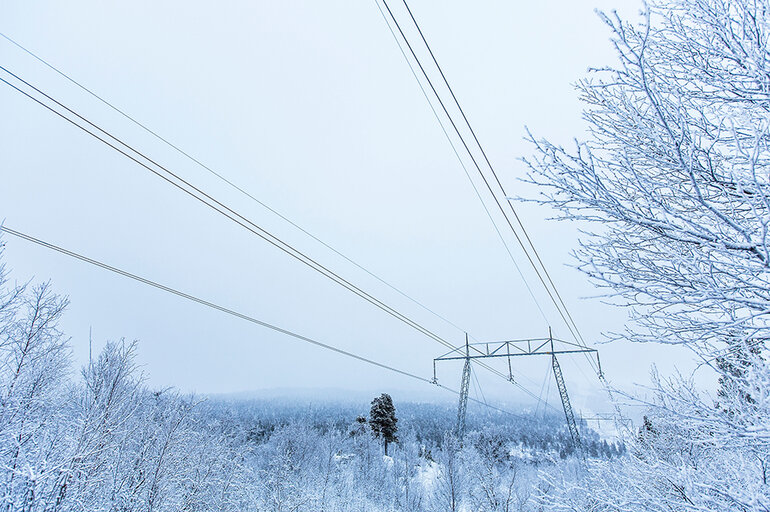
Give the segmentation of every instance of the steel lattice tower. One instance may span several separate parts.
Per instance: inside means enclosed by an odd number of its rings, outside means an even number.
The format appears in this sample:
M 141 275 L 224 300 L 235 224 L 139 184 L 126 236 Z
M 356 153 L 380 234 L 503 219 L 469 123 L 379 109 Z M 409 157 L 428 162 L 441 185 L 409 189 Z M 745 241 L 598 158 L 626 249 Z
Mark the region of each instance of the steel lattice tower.
M 458 437 L 462 439 L 466 426 L 466 414 L 471 375 L 471 359 L 497 358 L 504 357 L 508 359 L 509 375 L 509 380 L 515 383 L 511 368 L 511 357 L 523 356 L 550 355 L 552 368 L 560 396 L 569 432 L 576 451 L 582 455 L 582 442 L 567 391 L 562 371 L 556 356 L 558 354 L 589 353 L 595 355 L 600 375 L 602 371 L 597 350 L 562 340 L 554 339 L 548 330 L 550 335 L 546 338 L 488 342 L 469 344 L 466 334 L 465 354 L 462 354 L 462 347 L 458 347 L 434 360 L 434 373 L 433 382 L 438 383 L 436 372 L 436 361 L 464 360 L 464 364 L 460 389 L 460 396 L 458 408 L 456 432 Z M 472 356 L 471 349 L 475 352 Z M 559 344 L 557 349 L 555 342 Z

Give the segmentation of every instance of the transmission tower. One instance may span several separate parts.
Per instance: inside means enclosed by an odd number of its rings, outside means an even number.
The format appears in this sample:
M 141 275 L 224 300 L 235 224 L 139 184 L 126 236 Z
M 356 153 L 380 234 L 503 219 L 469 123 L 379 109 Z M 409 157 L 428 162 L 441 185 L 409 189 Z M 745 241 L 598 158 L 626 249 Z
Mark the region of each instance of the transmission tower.
M 469 344 L 466 335 L 465 354 L 462 354 L 463 347 L 459 347 L 439 357 L 434 359 L 434 371 L 433 382 L 438 384 L 436 369 L 436 362 L 441 361 L 464 360 L 457 420 L 457 436 L 461 438 L 465 431 L 467 403 L 471 374 L 471 360 L 475 359 L 498 358 L 508 358 L 509 380 L 514 383 L 511 358 L 521 356 L 550 356 L 552 369 L 556 380 L 569 432 L 575 448 L 577 452 L 582 453 L 582 444 L 560 365 L 557 359 L 557 354 L 589 353 L 595 356 L 601 374 L 601 364 L 597 350 L 589 348 L 570 342 L 553 338 L 549 330 L 548 338 L 485 342 Z M 471 355 L 471 348 L 475 353 Z
M 465 346 L 466 352 L 459 395 L 459 401 L 456 430 L 456 434 L 459 439 L 463 438 L 465 432 L 467 403 L 471 376 L 471 368 L 468 339 L 466 333 L 466 342 Z M 434 382 L 435 380 L 435 373 L 434 375 Z

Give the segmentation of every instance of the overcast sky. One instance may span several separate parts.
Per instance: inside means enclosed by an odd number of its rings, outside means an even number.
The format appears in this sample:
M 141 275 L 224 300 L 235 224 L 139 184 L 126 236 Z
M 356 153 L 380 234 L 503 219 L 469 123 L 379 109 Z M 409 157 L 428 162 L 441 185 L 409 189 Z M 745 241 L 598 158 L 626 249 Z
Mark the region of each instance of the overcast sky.
M 377 8 L 375 1 L 204 2 L 175 0 L 120 2 L 0 2 L 0 30 L 184 149 L 307 230 L 481 340 L 545 336 L 550 322 L 557 337 L 569 337 L 521 252 L 514 253 L 547 316 L 544 321 L 512 265 Z M 0 216 L 7 226 L 288 329 L 426 377 L 432 375 L 432 360 L 445 349 L 238 227 L 0 83 Z M 71 337 L 76 366 L 87 360 L 89 327 L 97 350 L 109 339 L 140 339 L 139 358 L 151 384 L 211 394 L 277 388 L 335 388 L 362 391 L 391 391 L 396 399 L 445 396 L 431 387 L 297 341 L 6 236 L 5 260 L 17 280 L 49 280 L 72 301 L 62 326 Z M 566 144 L 585 130 L 573 85 L 589 68 L 614 61 L 608 33 L 593 10 L 615 8 L 634 16 L 638 3 L 622 0 L 513 2 L 413 0 L 410 4 L 491 159 L 511 194 L 536 194 L 518 181 L 526 172 L 518 158 L 532 152 L 523 140 L 524 128 Z M 354 267 L 138 128 L 5 40 L 0 40 L 1 64 L 133 144 L 238 211 L 303 250 L 376 297 L 459 346 L 464 335 Z M 598 294 L 585 277 L 569 266 L 578 226 L 545 220 L 553 212 L 531 205 L 516 206 L 587 341 L 600 341 L 602 332 L 622 328 L 627 312 L 582 297 Z M 617 345 L 599 348 L 610 381 L 623 388 L 646 382 L 653 360 L 664 370 L 687 366 L 688 355 L 661 347 Z M 563 366 L 577 409 L 599 409 L 600 385 L 583 359 L 564 358 Z M 541 390 L 550 361 L 529 359 L 513 367 L 521 383 L 537 395 Z M 528 398 L 504 381 L 480 370 L 477 374 L 487 396 L 528 403 Z M 439 381 L 458 388 L 460 365 L 439 367 Z M 406 24 L 407 15 L 398 0 L 389 0 L 396 15 Z

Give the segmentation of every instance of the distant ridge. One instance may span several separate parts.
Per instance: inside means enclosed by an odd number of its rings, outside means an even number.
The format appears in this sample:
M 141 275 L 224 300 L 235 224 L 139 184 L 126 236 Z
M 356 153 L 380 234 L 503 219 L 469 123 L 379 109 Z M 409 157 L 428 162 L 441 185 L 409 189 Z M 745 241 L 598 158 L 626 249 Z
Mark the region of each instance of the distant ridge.
M 330 387 L 313 388 L 301 387 L 293 388 L 283 387 L 223 393 L 209 394 L 204 395 L 213 399 L 242 401 L 257 400 L 285 400 L 293 402 L 338 403 L 348 404 L 368 403 L 375 397 L 382 393 L 389 393 L 395 402 L 424 402 L 440 404 L 453 404 L 457 399 L 449 393 L 441 392 L 427 393 L 385 388 L 378 390 L 359 390 Z
M 226 393 L 215 393 L 202 395 L 214 400 L 229 401 L 256 401 L 283 402 L 287 405 L 325 405 L 368 406 L 372 399 L 382 393 L 389 393 L 396 404 L 430 404 L 445 407 L 457 407 L 457 396 L 437 389 L 433 392 L 420 392 L 383 388 L 379 390 L 359 390 L 331 387 L 308 388 L 304 387 L 279 387 L 253 390 L 249 390 Z M 515 401 L 492 400 L 488 402 L 499 407 L 503 407 L 518 414 L 527 414 L 533 412 L 533 406 Z M 473 409 L 481 406 L 476 403 L 472 403 L 468 406 Z

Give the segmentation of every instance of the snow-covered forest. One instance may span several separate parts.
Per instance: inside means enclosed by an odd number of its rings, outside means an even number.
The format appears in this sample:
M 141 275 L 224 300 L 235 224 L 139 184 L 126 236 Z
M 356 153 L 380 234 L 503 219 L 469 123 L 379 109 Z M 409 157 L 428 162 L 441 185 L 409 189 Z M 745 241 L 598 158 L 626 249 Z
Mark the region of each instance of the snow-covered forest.
M 135 362 L 138 343 L 109 342 L 78 375 L 69 363 L 69 338 L 57 326 L 68 303 L 48 285 L 10 286 L 5 273 L 0 281 L 0 354 L 2 358 L 0 417 L 0 449 L 2 508 L 9 511 L 160 511 L 267 510 L 271 511 L 448 510 L 536 510 L 537 497 L 549 493 L 552 486 L 541 477 L 574 470 L 578 463 L 562 418 L 550 415 L 512 417 L 503 413 L 475 409 L 468 419 L 468 433 L 461 444 L 452 434 L 457 410 L 445 406 L 396 402 L 397 429 L 387 457 L 380 437 L 373 432 L 369 404 L 289 403 L 280 400 L 206 399 L 147 387 Z M 584 427 L 584 443 L 590 458 L 610 460 L 624 455 L 623 445 L 609 443 Z

